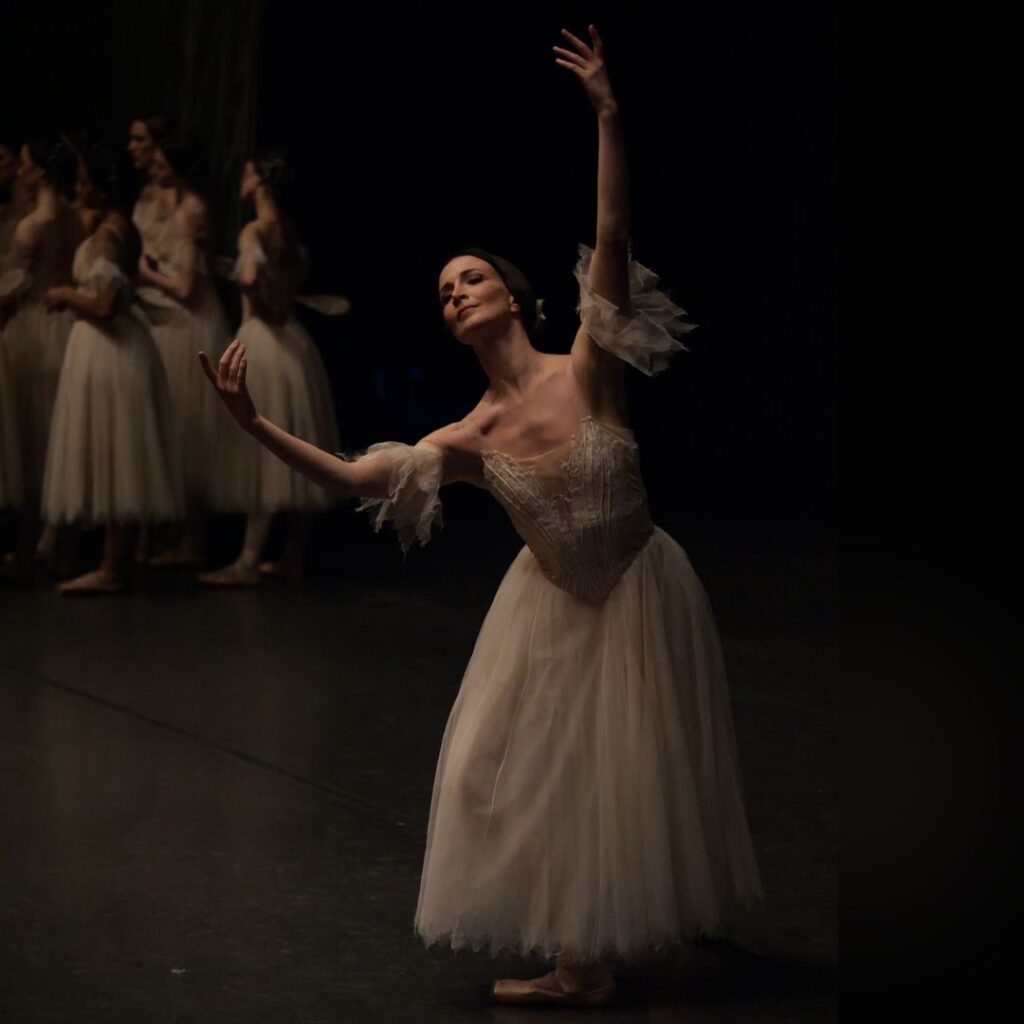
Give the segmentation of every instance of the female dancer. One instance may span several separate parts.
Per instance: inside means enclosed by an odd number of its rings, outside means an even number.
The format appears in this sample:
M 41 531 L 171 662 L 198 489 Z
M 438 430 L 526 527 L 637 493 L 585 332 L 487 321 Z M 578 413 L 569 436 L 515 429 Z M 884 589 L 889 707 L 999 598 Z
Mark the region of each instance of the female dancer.
M 71 280 L 71 263 L 76 247 L 84 234 L 81 222 L 71 207 L 78 158 L 63 139 L 28 143 L 21 148 L 18 178 L 35 205 L 18 223 L 14 233 L 0 302 L 8 316 L 1 335 L 14 394 L 15 427 L 21 452 L 22 516 L 17 548 L 6 559 L 2 574 L 9 578 L 26 578 L 30 573 L 39 531 L 39 502 L 54 400 L 66 343 L 73 322 L 69 313 L 52 313 L 43 300 L 49 289 Z M 43 553 L 53 545 L 53 532 L 47 529 L 38 542 Z
M 285 154 L 271 151 L 255 155 L 244 166 L 241 188 L 241 200 L 254 204 L 255 218 L 241 229 L 235 279 L 243 294 L 243 322 L 237 336 L 246 348 L 248 363 L 254 374 L 252 397 L 273 421 L 297 437 L 328 451 L 339 448 L 337 428 L 328 379 L 314 342 L 294 317 L 293 302 L 302 280 L 305 260 L 292 221 L 285 211 L 294 175 Z M 243 548 L 236 561 L 218 571 L 200 574 L 199 581 L 208 586 L 256 585 L 264 573 L 301 577 L 309 512 L 327 507 L 327 493 L 242 434 L 233 431 L 218 450 L 218 468 L 210 488 L 213 506 L 225 511 L 248 512 Z M 274 512 L 291 511 L 287 544 L 280 562 L 259 563 Z
M 121 591 L 132 525 L 175 518 L 181 509 L 171 462 L 170 406 L 165 373 L 151 335 L 131 312 L 134 272 L 139 256 L 139 238 L 130 220 L 116 206 L 122 192 L 114 156 L 96 146 L 83 154 L 78 173 L 78 192 L 84 208 L 90 211 L 91 232 L 78 248 L 74 260 L 74 285 L 53 286 L 44 296 L 48 308 L 73 310 L 75 320 L 60 376 L 43 484 L 43 511 L 49 523 L 81 522 L 105 524 L 105 545 L 100 568 L 57 586 L 65 595 L 114 593 Z
M 194 352 L 199 348 L 219 354 L 228 340 L 228 324 L 212 278 L 208 210 L 193 181 L 199 155 L 194 142 L 181 134 L 164 140 L 153 155 L 152 176 L 157 187 L 173 191 L 172 209 L 155 232 L 151 249 L 139 256 L 138 273 L 140 283 L 149 286 L 138 291 L 165 367 L 170 388 L 175 439 L 186 501 L 185 533 L 177 546 L 152 560 L 150 564 L 196 566 L 202 562 L 206 507 L 211 473 L 211 459 L 220 436 L 221 415 L 211 394 L 194 368 Z
M 171 134 L 173 124 L 167 115 L 158 114 L 134 120 L 130 123 L 127 150 L 136 171 L 145 176 L 141 190 L 133 208 L 132 219 L 140 235 L 143 254 L 152 254 L 163 222 L 169 214 L 175 199 L 174 189 L 161 188 L 153 179 L 153 163 L 159 144 Z
M 490 380 L 484 396 L 463 421 L 442 428 L 414 445 L 377 444 L 355 462 L 342 461 L 291 436 L 256 410 L 246 388 L 245 346 L 233 341 L 216 370 L 202 357 L 204 369 L 240 425 L 284 460 L 342 496 L 361 496 L 379 524 L 391 518 L 404 545 L 427 538 L 440 512 L 438 486 L 459 479 L 487 489 L 504 505 L 527 545 L 510 566 L 485 620 L 446 728 L 437 769 L 416 920 L 416 928 L 427 944 L 444 939 L 457 947 L 544 951 L 557 957 L 555 970 L 534 981 L 498 981 L 492 993 L 499 1002 L 596 1005 L 608 1000 L 615 985 L 605 955 L 628 954 L 687 935 L 714 931 L 731 903 L 757 898 L 760 882 L 745 815 L 723 659 L 707 597 L 682 548 L 650 521 L 624 398 L 625 362 L 649 374 L 663 368 L 675 349 L 684 311 L 656 289 L 657 277 L 627 256 L 629 209 L 618 108 L 604 67 L 602 40 L 591 25 L 591 45 L 564 31 L 571 48 L 555 47 L 558 63 L 580 79 L 597 114 L 599 143 L 596 247 L 583 249 L 577 270 L 582 324 L 568 356 L 543 354 L 529 343 L 535 319 L 531 292 L 524 276 L 503 259 L 482 253 L 457 255 L 441 270 L 439 289 L 445 324 L 457 340 L 473 348 Z

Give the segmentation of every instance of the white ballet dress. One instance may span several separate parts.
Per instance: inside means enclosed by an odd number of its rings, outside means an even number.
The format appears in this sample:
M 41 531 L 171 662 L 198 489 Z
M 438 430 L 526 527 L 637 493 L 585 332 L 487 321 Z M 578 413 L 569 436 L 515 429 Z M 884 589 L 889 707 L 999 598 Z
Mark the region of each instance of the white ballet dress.
M 758 869 L 747 824 L 727 681 L 716 627 L 707 596 L 682 547 L 650 521 L 633 434 L 587 417 L 568 443 L 528 460 L 484 448 L 480 457 L 483 484 L 505 508 L 526 544 L 507 571 L 485 619 L 444 732 L 435 778 L 415 927 L 426 944 L 447 942 L 451 947 L 586 956 L 634 953 L 717 929 L 732 905 L 753 903 L 762 895 Z M 630 261 L 632 316 L 627 318 L 588 288 L 589 249 L 582 248 L 579 266 L 582 320 L 597 343 L 647 373 L 657 372 L 682 345 L 672 336 L 688 326 L 647 267 Z M 413 446 L 386 443 L 367 452 L 390 451 L 394 462 L 390 497 L 363 502 L 378 526 L 391 519 L 405 547 L 440 520 L 441 450 L 426 441 Z
M 14 403 L 14 388 L 10 376 L 5 347 L 0 343 L 0 509 L 9 506 L 19 507 L 22 501 L 21 462 L 21 455 L 18 437 Z
M 182 514 L 182 486 L 175 473 L 169 392 L 165 373 L 153 339 L 142 322 L 131 313 L 132 287 L 120 251 L 109 235 L 84 240 L 74 258 L 74 277 L 79 290 L 95 295 L 113 287 L 117 292 L 114 314 L 103 322 L 80 316 L 71 331 L 57 392 L 43 486 L 43 514 L 49 523 L 161 522 L 174 520 Z
M 193 290 L 186 302 L 148 284 L 137 288 L 135 294 L 163 361 L 170 391 L 175 450 L 181 461 L 179 471 L 188 494 L 203 496 L 208 495 L 215 449 L 228 431 L 219 400 L 202 372 L 197 353 L 203 350 L 215 365 L 231 338 L 224 310 L 209 272 L 209 264 L 203 249 L 206 228 L 204 208 L 196 198 L 188 195 L 167 218 L 145 223 L 150 241 L 146 251 L 156 259 L 158 273 L 175 279 L 193 271 L 195 275 Z
M 11 244 L 0 286 L 19 295 L 17 306 L 0 333 L 0 344 L 5 350 L 8 377 L 13 394 L 13 428 L 16 432 L 24 499 L 35 503 L 40 493 L 57 384 L 73 317 L 67 310 L 49 310 L 44 303 L 44 295 L 50 288 L 71 283 L 73 255 L 85 232 L 76 213 L 64 201 L 59 201 L 53 218 L 39 225 L 37 243 L 31 252 L 20 251 L 17 242 Z
M 257 409 L 267 419 L 296 437 L 329 451 L 337 451 L 339 444 L 335 412 L 328 379 L 318 349 L 309 334 L 293 315 L 293 300 L 302 270 L 297 252 L 288 260 L 276 246 L 264 246 L 254 236 L 241 244 L 235 276 L 247 261 L 258 269 L 255 287 L 243 296 L 244 319 L 237 336 L 246 348 L 247 385 Z M 294 470 L 245 433 L 232 428 L 218 450 L 211 492 L 211 506 L 221 511 L 247 512 L 314 511 L 326 508 L 334 501 L 326 490 Z

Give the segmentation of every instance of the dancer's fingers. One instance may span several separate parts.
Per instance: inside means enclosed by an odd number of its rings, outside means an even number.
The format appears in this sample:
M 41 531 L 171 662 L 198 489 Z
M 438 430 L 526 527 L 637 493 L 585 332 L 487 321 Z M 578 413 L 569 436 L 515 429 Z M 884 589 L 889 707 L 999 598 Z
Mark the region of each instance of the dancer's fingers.
M 576 64 L 571 63 L 557 57 L 555 62 L 582 76 L 582 69 Z
M 579 66 L 583 66 L 585 63 L 584 59 L 578 54 L 561 47 L 553 46 L 554 51 L 568 61 L 578 64 Z
M 228 372 L 228 380 L 231 385 L 235 385 L 237 381 L 238 370 L 239 364 L 244 354 L 242 346 L 238 345 L 233 351 Z
M 198 354 L 199 361 L 204 372 L 207 377 L 214 386 L 217 386 L 219 382 L 217 374 L 213 369 L 205 352 L 200 351 Z
M 244 388 L 246 379 L 247 361 L 244 355 L 240 360 L 238 378 L 238 384 L 240 388 Z
M 236 338 L 229 345 L 223 353 L 219 362 L 219 372 L 221 377 L 226 377 L 229 371 L 232 357 L 238 342 Z
M 595 25 L 589 25 L 589 30 L 594 46 L 594 51 L 598 57 L 603 57 L 604 47 L 604 43 Z
M 583 41 L 564 28 L 561 31 L 562 35 L 566 38 L 579 50 L 580 54 L 586 57 L 593 57 L 593 52 L 589 46 Z

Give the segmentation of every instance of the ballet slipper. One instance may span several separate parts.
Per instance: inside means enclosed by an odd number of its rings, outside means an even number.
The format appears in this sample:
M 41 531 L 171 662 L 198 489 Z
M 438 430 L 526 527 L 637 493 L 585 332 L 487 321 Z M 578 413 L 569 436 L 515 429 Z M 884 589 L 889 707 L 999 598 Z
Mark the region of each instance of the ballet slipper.
M 102 569 L 98 569 L 57 585 L 57 590 L 63 596 L 96 596 L 120 593 L 124 588 L 122 581 L 116 576 Z
M 609 1002 L 615 991 L 614 981 L 596 988 L 575 990 L 563 987 L 557 969 L 539 978 L 530 980 L 504 979 L 496 981 L 492 987 L 492 999 L 496 1002 L 507 1005 L 559 1005 L 575 1007 L 593 1007 L 602 1006 Z
M 262 582 L 258 567 L 247 568 L 234 563 L 217 570 L 198 574 L 198 581 L 201 585 L 213 587 L 246 587 L 257 586 Z

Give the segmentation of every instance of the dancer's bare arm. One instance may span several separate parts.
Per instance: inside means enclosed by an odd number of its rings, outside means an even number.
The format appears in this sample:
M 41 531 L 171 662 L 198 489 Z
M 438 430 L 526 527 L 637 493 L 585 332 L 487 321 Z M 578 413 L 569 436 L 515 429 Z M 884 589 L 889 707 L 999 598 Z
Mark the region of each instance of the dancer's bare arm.
M 237 423 L 270 451 L 292 468 L 342 498 L 359 497 L 388 497 L 393 463 L 388 453 L 372 455 L 351 463 L 290 434 L 258 413 L 245 383 L 247 365 L 244 345 L 236 338 L 227 349 L 215 369 L 203 352 L 199 356 L 204 372 Z
M 182 236 L 180 243 L 181 248 L 180 273 L 175 276 L 161 274 L 156 258 L 145 252 L 140 255 L 138 269 L 139 280 L 157 287 L 183 302 L 188 300 L 195 288 L 197 276 L 197 256 L 206 234 L 207 224 L 207 212 L 204 204 L 197 196 L 188 195 L 182 202 L 182 208 L 174 214 L 179 220 L 178 229 Z
M 566 30 L 561 30 L 569 48 L 555 46 L 556 63 L 566 68 L 579 79 L 597 116 L 598 150 L 596 241 L 588 278 L 594 292 L 610 301 L 627 317 L 630 313 L 628 266 L 630 219 L 628 172 L 617 101 L 611 86 L 604 59 L 604 44 L 594 25 L 589 27 L 591 45 Z M 619 359 L 597 346 L 582 327 L 572 348 L 573 369 L 597 405 L 624 403 L 623 381 L 624 365 Z
M 44 303 L 50 311 L 70 308 L 94 320 L 102 321 L 110 319 L 115 311 L 118 292 L 117 284 L 110 284 L 99 289 L 96 293 L 80 290 L 70 285 L 55 286 L 47 290 L 43 297 Z M 101 224 L 94 237 L 94 246 L 112 263 L 116 263 L 118 258 L 118 241 L 117 232 L 112 228 Z

